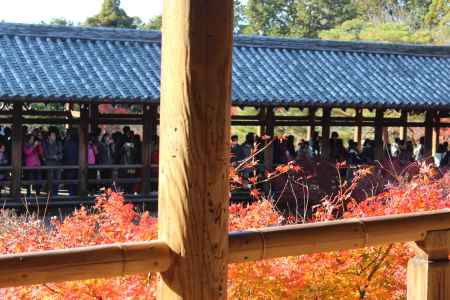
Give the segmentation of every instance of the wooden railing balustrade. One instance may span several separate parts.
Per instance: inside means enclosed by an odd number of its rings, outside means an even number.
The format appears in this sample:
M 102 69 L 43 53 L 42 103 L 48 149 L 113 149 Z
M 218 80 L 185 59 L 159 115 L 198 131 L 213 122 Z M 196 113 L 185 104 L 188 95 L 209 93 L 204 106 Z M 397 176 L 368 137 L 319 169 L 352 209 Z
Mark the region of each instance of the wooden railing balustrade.
M 239 263 L 255 261 L 264 259 L 331 251 L 346 250 L 385 244 L 414 241 L 417 247 L 417 256 L 411 259 L 408 265 L 408 299 L 450 299 L 450 263 L 448 258 L 450 247 L 450 209 L 410 214 L 342 220 L 329 222 L 273 227 L 230 233 L 228 263 Z M 112 277 L 151 272 L 164 272 L 178 259 L 164 241 L 149 241 L 97 246 L 69 249 L 7 255 L 0 256 L 0 288 L 55 282 Z

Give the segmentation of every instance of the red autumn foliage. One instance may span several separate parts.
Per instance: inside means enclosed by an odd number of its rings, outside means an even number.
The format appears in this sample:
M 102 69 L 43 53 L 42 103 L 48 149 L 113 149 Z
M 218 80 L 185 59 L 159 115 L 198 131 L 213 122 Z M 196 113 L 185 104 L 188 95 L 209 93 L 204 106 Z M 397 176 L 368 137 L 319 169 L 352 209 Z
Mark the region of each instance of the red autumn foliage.
M 229 298 L 234 299 L 404 299 L 406 295 L 406 264 L 413 252 L 405 243 L 347 251 L 314 254 L 233 265 L 229 266 Z M 15 253 L 131 241 L 156 239 L 157 221 L 146 213 L 137 213 L 131 204 L 126 204 L 120 194 L 99 197 L 94 209 L 81 208 L 62 222 L 53 219 L 50 227 L 34 217 L 17 217 L 5 210 L 0 217 L 0 254 Z M 358 203 L 351 197 L 352 183 L 343 187 L 339 193 L 326 197 L 308 222 L 318 222 L 338 218 L 345 218 L 403 213 L 438 209 L 450 206 L 450 174 L 438 179 L 430 170 L 425 170 L 409 182 L 392 185 L 383 193 Z M 0 299 L 154 299 L 156 280 L 154 275 L 143 274 L 111 279 L 91 280 L 6 289 L 0 290 Z M 295 218 L 282 216 L 270 200 L 261 200 L 249 205 L 230 205 L 229 229 L 233 231 L 279 225 L 291 222 Z

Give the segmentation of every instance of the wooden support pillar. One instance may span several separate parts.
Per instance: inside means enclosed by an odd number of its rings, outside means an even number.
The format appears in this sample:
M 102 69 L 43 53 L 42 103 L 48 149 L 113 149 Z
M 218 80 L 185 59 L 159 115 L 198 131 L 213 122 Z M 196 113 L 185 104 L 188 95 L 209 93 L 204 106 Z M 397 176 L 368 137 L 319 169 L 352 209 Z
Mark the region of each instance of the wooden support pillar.
M 406 110 L 402 110 L 400 119 L 401 117 L 402 126 L 400 131 L 399 138 L 406 141 L 407 140 L 407 136 L 408 124 L 407 126 L 408 120 L 408 113 Z
M 264 128 L 263 132 L 267 135 L 271 137 L 271 139 L 266 142 L 270 143 L 274 137 L 275 133 L 275 116 L 274 112 L 273 107 L 266 107 L 265 110 L 266 110 L 264 124 Z M 269 145 L 271 146 L 267 147 L 264 153 L 264 160 L 265 170 L 269 170 L 273 169 L 274 153 L 273 145 Z
M 436 154 L 438 150 L 440 142 L 440 131 L 441 127 L 440 120 L 440 114 L 436 113 L 435 116 L 433 131 L 432 138 L 432 155 Z
M 329 159 L 330 157 L 330 128 L 331 112 L 331 108 L 323 108 L 323 113 L 321 123 L 322 129 L 321 150 L 321 155 L 323 159 Z
M 98 103 L 91 103 L 89 106 L 89 110 L 90 118 L 89 116 L 90 126 L 90 132 L 95 133 L 99 125 L 98 122 L 99 114 L 99 110 Z
M 436 231 L 428 232 L 423 242 L 417 242 L 416 256 L 409 261 L 407 275 L 408 280 L 407 285 L 407 300 L 443 300 L 450 299 L 450 263 L 448 258 L 450 247 L 450 230 L 444 230 L 442 231 Z
M 375 122 L 375 160 L 376 160 L 380 161 L 384 159 L 384 144 L 383 137 L 384 133 L 383 128 L 384 110 L 380 109 L 376 109 Z
M 150 194 L 151 190 L 151 180 L 150 182 L 152 172 L 151 167 L 152 162 L 151 159 L 151 155 L 155 141 L 154 142 L 154 138 L 157 134 L 157 105 L 144 105 L 142 119 L 143 117 L 143 129 L 142 152 L 142 162 L 143 166 L 142 177 L 142 191 L 144 195 Z
M 21 192 L 22 165 L 23 146 L 24 132 L 23 133 L 22 102 L 17 102 L 13 104 L 12 128 L 12 132 L 11 159 L 12 175 L 11 182 L 11 197 L 18 201 L 20 200 Z
M 435 112 L 433 111 L 427 111 L 426 113 L 424 126 L 425 124 L 425 157 L 427 158 L 432 154 L 433 144 L 433 134 L 434 122 Z
M 309 125 L 307 128 L 307 133 L 306 140 L 309 141 L 311 140 L 313 133 L 315 130 L 315 118 L 316 108 L 308 108 L 309 124 Z
M 194 0 L 173 0 L 164 2 L 162 41 L 162 57 L 160 150 L 159 193 L 159 239 L 167 242 L 173 253 L 174 262 L 169 270 L 161 274 L 158 289 L 158 298 L 166 300 L 175 299 L 227 299 L 229 172 L 229 164 L 231 111 L 231 75 L 233 27 L 233 0 L 198 1 Z
M 78 178 L 79 180 L 79 184 L 78 189 L 80 197 L 85 197 L 88 193 L 88 150 L 89 128 L 89 109 L 87 104 L 80 104 L 80 112 L 79 135 L 79 174 Z
M 362 150 L 362 118 L 363 116 L 362 111 L 363 113 L 362 109 L 356 109 L 356 127 L 354 133 L 354 141 L 356 142 L 358 150 Z

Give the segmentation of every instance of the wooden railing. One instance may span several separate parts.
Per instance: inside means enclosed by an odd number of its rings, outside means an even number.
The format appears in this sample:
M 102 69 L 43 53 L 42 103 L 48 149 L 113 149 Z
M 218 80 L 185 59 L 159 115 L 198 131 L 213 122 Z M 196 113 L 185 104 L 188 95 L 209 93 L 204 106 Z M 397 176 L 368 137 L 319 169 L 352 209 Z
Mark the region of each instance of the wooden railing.
M 319 252 L 345 250 L 392 243 L 414 241 L 418 247 L 417 256 L 411 260 L 408 266 L 408 299 L 450 299 L 450 264 L 448 257 L 450 246 L 450 208 L 439 211 L 345 220 L 329 222 L 275 227 L 230 233 L 228 263 L 237 263 L 255 261 L 264 259 L 307 254 Z M 0 288 L 76 280 L 113 277 L 140 273 L 165 272 L 176 259 L 176 255 L 172 253 L 164 241 L 141 242 L 118 244 L 8 255 L 0 256 Z

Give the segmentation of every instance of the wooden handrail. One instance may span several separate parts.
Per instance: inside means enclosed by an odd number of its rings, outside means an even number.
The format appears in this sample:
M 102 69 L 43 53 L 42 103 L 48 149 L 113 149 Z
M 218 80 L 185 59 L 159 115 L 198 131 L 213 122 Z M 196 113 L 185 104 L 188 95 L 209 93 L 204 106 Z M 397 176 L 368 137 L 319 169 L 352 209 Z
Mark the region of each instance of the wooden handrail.
M 436 211 L 410 214 L 345 220 L 299 225 L 282 226 L 239 232 L 232 232 L 229 236 L 229 263 L 237 263 L 253 261 L 270 258 L 290 256 L 330 251 L 345 250 L 398 242 L 423 241 L 428 232 L 450 228 L 450 208 Z M 90 247 L 17 254 L 0 256 L 0 288 L 25 285 L 76 280 L 113 277 L 137 273 L 162 272 L 168 269 L 173 260 L 169 247 L 162 240 L 145 242 L 95 246 Z
M 0 288 L 27 285 L 78 280 L 93 278 L 104 278 L 151 272 L 162 272 L 168 269 L 172 261 L 170 250 L 165 242 L 156 241 L 138 242 L 122 244 L 103 245 L 79 248 L 56 250 L 0 256 Z
M 442 230 L 450 228 L 450 208 L 442 210 L 407 214 L 344 220 L 297 225 L 280 226 L 240 232 L 234 232 L 230 234 L 229 245 L 230 243 L 229 261 L 234 263 L 239 262 L 253 261 L 270 258 L 300 255 L 321 252 L 345 250 L 398 242 L 422 241 L 428 231 Z

